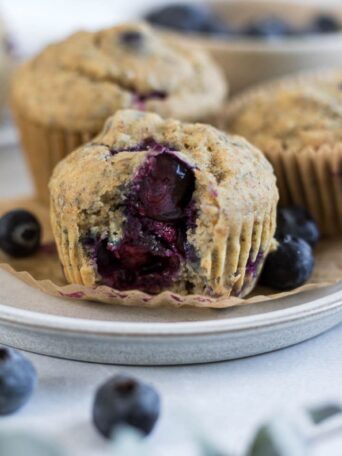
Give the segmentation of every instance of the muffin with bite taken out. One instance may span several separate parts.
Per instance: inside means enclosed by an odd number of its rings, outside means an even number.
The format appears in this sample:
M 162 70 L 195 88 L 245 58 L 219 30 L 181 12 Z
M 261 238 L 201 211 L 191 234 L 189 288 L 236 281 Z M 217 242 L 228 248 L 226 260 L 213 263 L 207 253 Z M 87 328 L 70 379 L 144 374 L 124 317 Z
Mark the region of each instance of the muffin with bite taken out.
M 156 114 L 125 110 L 108 119 L 101 133 L 92 141 L 76 150 L 57 165 L 50 182 L 51 202 L 51 220 L 60 258 L 68 281 L 89 286 L 104 285 L 121 290 L 137 289 L 152 294 L 167 290 L 185 294 L 196 294 L 245 296 L 254 286 L 273 240 L 278 193 L 272 168 L 261 152 L 242 138 L 228 135 L 208 125 L 187 123 L 169 119 L 165 120 Z

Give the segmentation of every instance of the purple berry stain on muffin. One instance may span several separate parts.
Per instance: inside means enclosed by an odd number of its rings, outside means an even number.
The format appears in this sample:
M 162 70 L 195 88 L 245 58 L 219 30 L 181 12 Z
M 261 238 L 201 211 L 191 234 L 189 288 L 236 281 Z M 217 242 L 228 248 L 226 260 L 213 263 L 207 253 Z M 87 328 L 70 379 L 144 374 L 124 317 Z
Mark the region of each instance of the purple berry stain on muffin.
M 195 228 L 196 212 L 192 198 L 195 187 L 195 176 L 192 168 L 178 157 L 168 146 L 160 144 L 149 138 L 134 147 L 119 151 L 112 149 L 111 154 L 122 152 L 136 152 L 149 150 L 150 154 L 138 171 L 130 185 L 123 205 L 125 218 L 122 238 L 117 243 L 112 243 L 108 238 L 93 240 L 87 238 L 84 243 L 92 248 L 97 266 L 97 270 L 101 277 L 101 282 L 115 289 L 138 289 L 151 293 L 158 293 L 173 283 L 185 261 L 196 263 L 197 259 L 194 249 L 187 240 L 187 231 Z
M 263 261 L 264 257 L 264 253 L 261 251 L 259 251 L 255 259 L 253 260 L 251 255 L 250 255 L 246 265 L 246 275 L 249 275 L 255 278 L 257 277 L 259 269 Z

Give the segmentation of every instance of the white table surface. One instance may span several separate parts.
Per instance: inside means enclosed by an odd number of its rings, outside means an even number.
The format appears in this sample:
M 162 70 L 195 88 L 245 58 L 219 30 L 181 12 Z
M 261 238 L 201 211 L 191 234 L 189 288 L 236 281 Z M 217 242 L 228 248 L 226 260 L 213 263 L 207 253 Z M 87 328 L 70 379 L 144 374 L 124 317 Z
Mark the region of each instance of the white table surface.
M 191 416 L 194 421 L 216 440 L 236 454 L 241 454 L 258 425 L 271 416 L 282 411 L 331 400 L 342 401 L 342 325 L 312 340 L 284 350 L 251 358 L 208 365 L 144 368 L 110 366 L 81 363 L 28 354 L 39 372 L 39 385 L 30 403 L 16 415 L 0 419 L 0 428 L 22 429 L 32 431 L 49 438 L 55 438 L 69 449 L 71 456 L 90 456 L 112 454 L 107 452 L 107 444 L 98 436 L 90 422 L 91 403 L 96 386 L 117 372 L 126 371 L 154 384 L 161 393 L 163 404 L 162 416 L 155 430 L 148 440 L 149 444 L 161 456 L 187 456 L 196 455 L 186 446 L 185 437 L 180 435 L 179 416 Z M 29 25 L 39 6 L 47 3 L 37 0 L 1 0 L 2 5 L 12 27 L 19 31 L 20 50 L 29 53 L 40 46 L 43 36 L 45 40 L 53 39 L 75 25 L 75 19 L 58 27 L 58 15 L 68 2 L 53 2 L 55 10 L 53 15 L 55 28 L 51 28 L 48 23 L 42 25 L 44 18 L 39 17 L 41 26 L 30 29 Z M 28 193 L 33 189 L 20 153 L 15 149 L 0 149 L 0 198 L 10 198 Z M 123 2 L 113 1 L 113 17 L 108 19 L 108 0 L 95 1 L 99 12 L 98 23 L 126 18 L 126 11 Z M 342 456 L 342 438 L 333 440 L 312 450 L 312 456 Z M 81 25 L 87 25 L 89 21 L 89 1 L 82 1 L 85 8 L 76 16 Z M 134 0 L 139 6 L 144 1 Z M 119 4 L 125 11 L 116 9 Z M 18 14 L 18 8 L 22 8 L 22 14 Z M 45 34 L 49 29 L 51 37 Z

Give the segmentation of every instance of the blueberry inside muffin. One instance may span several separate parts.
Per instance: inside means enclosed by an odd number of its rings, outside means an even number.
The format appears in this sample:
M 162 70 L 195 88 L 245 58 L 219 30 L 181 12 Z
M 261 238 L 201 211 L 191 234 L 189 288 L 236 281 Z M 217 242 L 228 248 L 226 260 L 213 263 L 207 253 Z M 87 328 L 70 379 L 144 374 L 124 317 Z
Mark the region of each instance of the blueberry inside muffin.
M 192 198 L 195 186 L 195 177 L 191 166 L 177 157 L 167 145 L 158 144 L 150 138 L 138 145 L 126 150 L 131 152 L 148 151 L 148 157 L 128 186 L 127 194 L 123 200 L 121 209 L 125 219 L 121 238 L 119 243 L 112 242 L 109 237 L 102 237 L 97 234 L 87 234 L 83 242 L 90 255 L 94 257 L 98 272 L 104 284 L 117 289 L 140 289 L 153 293 L 164 289 L 172 284 L 180 269 L 182 262 L 187 261 L 195 263 L 199 261 L 187 237 L 187 232 L 195 227 L 196 213 Z M 112 154 L 120 153 L 112 150 Z
M 243 139 L 229 136 L 208 125 L 183 123 L 172 119 L 164 120 L 155 114 L 127 110 L 119 112 L 108 120 L 102 132 L 91 142 L 75 151 L 57 166 L 50 182 L 51 200 L 51 220 L 60 256 L 68 282 L 92 286 L 102 284 L 118 290 L 136 289 L 152 294 L 170 290 L 185 294 L 194 293 L 216 295 L 230 294 L 244 296 L 253 288 L 273 239 L 278 195 L 272 168 L 262 154 Z

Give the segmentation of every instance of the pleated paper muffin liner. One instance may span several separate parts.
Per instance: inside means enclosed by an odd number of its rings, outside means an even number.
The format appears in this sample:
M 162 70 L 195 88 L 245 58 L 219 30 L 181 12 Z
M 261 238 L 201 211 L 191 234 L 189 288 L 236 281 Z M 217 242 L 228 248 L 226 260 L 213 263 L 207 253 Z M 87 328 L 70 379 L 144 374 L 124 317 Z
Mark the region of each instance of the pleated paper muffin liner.
M 12 111 L 18 128 L 20 133 L 20 137 L 26 160 L 31 172 L 35 186 L 37 199 L 48 206 L 49 200 L 48 183 L 54 168 L 61 160 L 74 150 L 83 144 L 89 141 L 95 136 L 97 132 L 85 131 L 81 132 L 56 129 L 39 124 L 22 115 L 18 110 L 12 107 Z
M 219 230 L 214 234 L 213 247 L 209 255 L 202 263 L 202 268 L 207 279 L 209 287 L 213 288 L 215 294 L 230 294 L 236 297 L 244 297 L 253 289 L 273 240 L 273 234 L 275 230 L 275 223 L 276 201 L 274 206 L 267 208 L 261 218 L 256 220 L 252 217 L 239 226 L 229 230 Z M 89 268 L 82 267 L 86 254 L 82 246 L 75 237 L 75 231 L 64 228 L 55 230 L 56 243 L 59 249 L 59 255 L 64 266 L 64 273 L 69 283 L 81 284 L 86 285 L 88 281 Z
M 30 286 L 40 290 L 46 294 L 66 299 L 91 301 L 109 304 L 150 308 L 159 307 L 175 307 L 190 306 L 200 308 L 207 308 L 220 309 L 272 300 L 335 284 L 342 280 L 342 238 L 330 239 L 319 243 L 316 255 L 316 265 L 313 275 L 307 284 L 289 292 L 276 293 L 268 289 L 257 287 L 251 296 L 245 299 L 238 297 L 214 297 L 195 295 L 182 295 L 168 291 L 155 295 L 149 295 L 140 291 L 118 291 L 106 286 L 87 287 L 83 285 L 68 285 L 65 280 L 55 247 L 51 241 L 52 237 L 47 207 L 33 200 L 17 200 L 8 202 L 0 202 L 0 214 L 14 208 L 25 208 L 35 213 L 42 223 L 44 230 L 43 246 L 37 254 L 31 257 L 22 259 L 11 259 L 0 252 L 0 269 L 23 281 Z M 252 249 L 254 258 L 256 252 L 260 252 L 259 243 L 256 239 L 260 239 L 261 247 L 267 231 L 267 222 L 262 230 L 263 234 L 259 238 L 256 233 L 253 238 L 255 243 Z M 245 261 L 239 255 L 241 263 Z M 242 230 L 239 235 L 244 236 Z M 258 253 L 254 259 L 258 260 Z M 254 268 L 249 266 L 251 272 Z
M 300 150 L 282 149 L 279 145 L 272 150 L 261 150 L 274 167 L 280 194 L 280 205 L 289 205 L 294 204 L 306 207 L 318 223 L 323 234 L 330 236 L 342 233 L 342 143 L 336 141 L 336 145 L 322 144 L 317 147 L 304 145 Z M 262 84 L 246 91 L 229 102 L 214 122 L 216 126 L 229 131 L 229 123 L 237 115 L 240 110 L 259 98 L 278 88 L 285 88 L 303 86 L 309 82 L 323 82 L 335 77 L 337 72 L 329 71 L 312 73 L 303 73 L 296 76 L 288 77 Z

